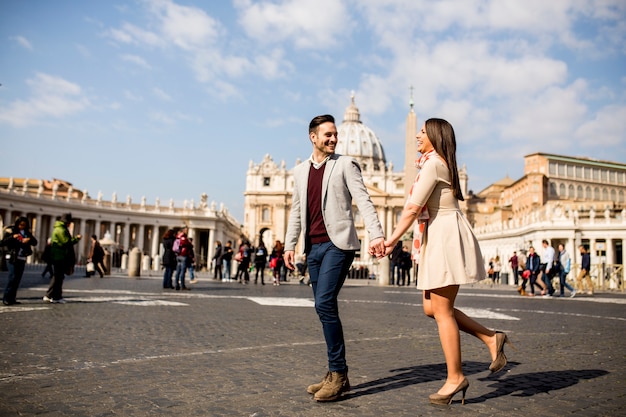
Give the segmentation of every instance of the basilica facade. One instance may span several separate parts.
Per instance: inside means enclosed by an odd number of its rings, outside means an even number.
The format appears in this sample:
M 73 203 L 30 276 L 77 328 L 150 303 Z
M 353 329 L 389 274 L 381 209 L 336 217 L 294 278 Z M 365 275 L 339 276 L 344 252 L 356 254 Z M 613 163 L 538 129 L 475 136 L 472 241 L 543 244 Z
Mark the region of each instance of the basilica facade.
M 468 174 L 464 166 L 458 171 L 465 201 L 461 202 L 461 209 L 474 228 L 484 256 L 486 269 L 490 259 L 498 257 L 504 266 L 503 271 L 511 272 L 507 262 L 515 250 L 522 259 L 530 246 L 534 246 L 541 256 L 543 249 L 541 243 L 545 238 L 555 249 L 561 242 L 577 264 L 581 263 L 578 246 L 582 245 L 591 251 L 593 269 L 592 275 L 600 287 L 623 287 L 624 243 L 626 239 L 626 205 L 624 200 L 626 189 L 626 164 L 559 155 L 536 153 L 524 157 L 525 174 L 517 180 L 505 177 L 476 194 L 468 191 Z M 387 162 L 382 144 L 374 132 L 363 124 L 353 96 L 338 127 L 338 142 L 335 153 L 354 157 L 360 163 L 365 184 L 371 197 L 386 235 L 390 235 L 398 221 L 404 205 L 406 196 L 416 174 L 415 168 L 417 121 L 412 102 L 406 119 L 405 158 L 403 171 L 394 171 L 393 165 Z M 259 163 L 250 161 L 246 177 L 244 213 L 244 232 L 256 244 L 260 238 L 271 247 L 275 240 L 283 240 L 286 232 L 294 184 L 292 171 L 284 161 L 276 163 L 268 153 Z M 361 245 L 355 264 L 365 266 L 375 273 L 378 283 L 385 286 L 389 281 L 389 268 L 387 259 L 379 262 L 367 255 L 368 239 L 363 222 L 355 205 L 353 209 Z M 407 233 L 403 240 L 410 245 L 411 235 Z M 297 251 L 302 251 L 302 241 L 298 244 Z

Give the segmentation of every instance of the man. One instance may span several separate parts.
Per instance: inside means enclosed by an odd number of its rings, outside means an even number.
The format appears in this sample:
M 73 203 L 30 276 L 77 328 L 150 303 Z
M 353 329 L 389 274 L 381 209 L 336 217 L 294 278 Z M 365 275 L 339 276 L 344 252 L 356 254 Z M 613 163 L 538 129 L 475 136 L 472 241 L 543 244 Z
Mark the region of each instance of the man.
M 547 296 L 553 296 L 555 291 L 552 285 L 552 279 L 554 276 L 554 265 L 555 251 L 553 247 L 549 245 L 548 240 L 542 240 L 542 245 L 544 249 L 543 259 L 546 263 L 541 264 L 542 279 L 546 287 L 548 292 Z
M 74 245 L 78 243 L 81 238 L 80 234 L 73 238 L 69 231 L 69 227 L 73 220 L 71 213 L 67 213 L 55 222 L 51 239 L 51 255 L 53 266 L 54 274 L 46 294 L 43 298 L 44 302 L 49 302 L 62 305 L 65 301 L 62 296 L 62 288 L 65 274 L 71 275 L 73 272 L 75 261 Z
M 313 149 L 311 157 L 294 168 L 294 186 L 292 206 L 286 234 L 284 259 L 286 268 L 294 270 L 295 250 L 301 231 L 304 236 L 304 247 L 315 304 L 315 308 L 321 322 L 327 347 L 328 371 L 322 382 L 308 386 L 307 392 L 314 394 L 315 401 L 334 401 L 350 389 L 345 353 L 345 344 L 341 322 L 339 318 L 337 298 L 360 244 L 356 231 L 352 211 L 353 198 L 364 221 L 370 240 L 369 253 L 378 256 L 384 256 L 384 234 L 372 202 L 364 184 L 359 165 L 353 158 L 335 154 L 337 139 L 337 129 L 332 115 L 322 115 L 314 118 L 309 125 L 309 136 Z
M 567 288 L 570 292 L 570 297 L 575 297 L 576 291 L 568 284 L 566 279 L 571 267 L 571 262 L 570 257 L 568 253 L 565 249 L 563 244 L 559 244 L 558 247 L 559 251 L 558 256 L 560 267 L 559 269 L 560 297 L 564 297 L 564 289 Z
M 587 294 L 593 295 L 593 285 L 590 276 L 590 255 L 587 251 L 585 247 L 581 245 L 579 248 L 582 259 L 581 260 L 581 269 L 577 277 L 576 282 L 576 293 L 584 294 L 582 281 L 584 277 L 586 280 L 588 290 Z
M 407 246 L 405 244 L 402 248 L 400 263 L 401 273 L 401 282 L 398 284 L 402 286 L 405 285 L 405 279 L 406 281 L 406 286 L 410 285 L 411 278 L 410 277 L 410 269 L 411 271 L 413 260 L 412 262 L 411 254 Z
M 398 242 L 392 251 L 389 257 L 390 263 L 390 285 L 400 285 L 400 279 L 402 272 L 401 266 L 402 250 L 402 241 L 398 241 Z
M 6 264 L 8 271 L 8 281 L 3 294 L 3 305 L 9 305 L 21 304 L 16 298 L 18 289 L 25 269 L 26 260 L 33 252 L 32 248 L 37 246 L 37 241 L 30 230 L 28 217 L 19 217 L 16 221 L 13 227 L 6 228 L 1 244 L 7 249 L 6 258 Z
M 514 250 L 513 255 L 509 260 L 510 265 L 511 264 L 512 273 L 513 275 L 514 283 L 517 287 L 519 280 L 519 261 L 516 252 Z
M 525 271 L 528 271 L 528 278 L 523 280 L 522 285 L 518 288 L 518 292 L 522 295 L 526 295 L 526 285 L 529 280 L 530 286 L 531 296 L 535 296 L 534 288 L 536 284 L 542 289 L 541 294 L 545 296 L 545 292 L 546 288 L 545 285 L 541 280 L 537 280 L 538 276 L 540 272 L 540 257 L 535 253 L 535 249 L 531 246 L 529 249 L 529 253 L 527 257 Z
M 175 289 L 178 290 L 190 290 L 185 284 L 185 277 L 188 264 L 188 257 L 190 256 L 193 247 L 187 236 L 188 228 L 185 226 L 177 233 L 173 249 L 176 254 L 177 263 L 175 279 L 176 283 Z

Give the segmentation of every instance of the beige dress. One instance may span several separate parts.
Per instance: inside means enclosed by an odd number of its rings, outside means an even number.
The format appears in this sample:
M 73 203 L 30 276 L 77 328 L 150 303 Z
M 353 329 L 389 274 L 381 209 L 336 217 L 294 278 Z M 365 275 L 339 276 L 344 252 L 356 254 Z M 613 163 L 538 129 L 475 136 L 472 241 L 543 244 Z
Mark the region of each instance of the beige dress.
M 449 171 L 444 162 L 438 157 L 432 157 L 427 160 L 421 169 L 419 179 L 415 184 L 408 201 L 413 204 L 422 207 L 426 205 L 429 218 L 427 226 L 424 231 L 420 249 L 417 288 L 427 290 L 454 285 L 473 283 L 485 278 L 486 274 L 483 264 L 483 257 L 477 240 L 468 222 L 460 210 L 458 200 L 454 197 L 451 187 Z

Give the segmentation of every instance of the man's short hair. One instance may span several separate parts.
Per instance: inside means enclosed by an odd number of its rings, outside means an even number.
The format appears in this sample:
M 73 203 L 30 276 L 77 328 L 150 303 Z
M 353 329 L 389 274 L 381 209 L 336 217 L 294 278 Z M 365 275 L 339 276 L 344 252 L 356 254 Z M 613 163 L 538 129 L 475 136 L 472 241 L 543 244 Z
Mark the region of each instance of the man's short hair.
M 310 124 L 309 125 L 309 134 L 314 132 L 317 133 L 318 128 L 321 124 L 325 123 L 330 122 L 334 124 L 335 120 L 333 116 L 326 114 L 328 115 L 323 115 L 317 116 L 311 120 Z

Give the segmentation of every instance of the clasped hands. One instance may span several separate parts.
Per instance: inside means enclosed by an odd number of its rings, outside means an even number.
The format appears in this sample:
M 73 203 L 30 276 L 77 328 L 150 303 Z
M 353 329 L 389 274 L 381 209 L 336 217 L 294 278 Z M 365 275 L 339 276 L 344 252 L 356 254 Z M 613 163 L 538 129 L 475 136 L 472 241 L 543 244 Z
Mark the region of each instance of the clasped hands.
M 369 249 L 368 251 L 369 255 L 374 256 L 378 259 L 382 258 L 389 255 L 392 251 L 395 245 L 381 237 L 370 241 Z

